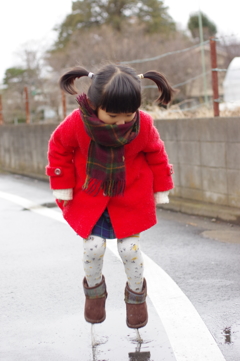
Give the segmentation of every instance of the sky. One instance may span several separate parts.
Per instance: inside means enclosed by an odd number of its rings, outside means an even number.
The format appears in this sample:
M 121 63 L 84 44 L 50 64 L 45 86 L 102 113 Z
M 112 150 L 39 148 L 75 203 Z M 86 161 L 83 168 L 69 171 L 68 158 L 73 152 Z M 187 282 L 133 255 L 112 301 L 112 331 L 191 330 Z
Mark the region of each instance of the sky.
M 22 49 L 27 48 L 33 48 L 41 52 L 49 48 L 56 38 L 56 32 L 52 30 L 56 25 L 61 23 L 67 14 L 71 13 L 71 8 L 72 0 L 43 0 L 39 1 L 27 0 L 16 0 L 6 1 L 0 1 L 0 42 L 1 46 L 0 65 L 0 83 L 3 78 L 6 69 L 21 64 L 20 54 Z M 217 25 L 219 35 L 235 35 L 240 41 L 240 24 L 239 20 L 240 4 L 237 0 L 229 0 L 226 2 L 214 0 L 164 0 L 164 4 L 169 7 L 169 13 L 181 29 L 186 29 L 190 14 L 199 10 L 199 8 Z

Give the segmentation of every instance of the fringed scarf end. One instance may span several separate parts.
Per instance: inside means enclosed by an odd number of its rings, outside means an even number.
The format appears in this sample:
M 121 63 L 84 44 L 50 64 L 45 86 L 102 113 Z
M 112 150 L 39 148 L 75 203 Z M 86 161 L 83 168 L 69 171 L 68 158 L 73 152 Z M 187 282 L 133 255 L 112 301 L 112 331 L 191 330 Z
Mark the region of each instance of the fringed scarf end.
M 123 180 L 115 180 L 117 181 L 109 180 L 111 181 L 106 181 L 102 183 L 101 188 L 102 188 L 105 195 L 111 197 L 123 195 L 125 190 L 125 181 Z
M 84 185 L 83 184 L 82 189 L 86 191 L 88 193 L 93 195 L 94 196 L 98 195 L 101 185 L 101 181 L 100 181 L 96 179 L 91 179 L 88 175 L 85 180 Z
M 107 181 L 101 181 L 97 179 L 91 179 L 88 175 L 82 188 L 84 190 L 88 193 L 94 195 L 92 196 L 97 196 L 101 188 L 103 190 L 103 194 L 110 197 L 119 196 L 123 195 L 125 190 L 125 182 L 124 180 L 120 180 L 114 181 L 113 180 Z

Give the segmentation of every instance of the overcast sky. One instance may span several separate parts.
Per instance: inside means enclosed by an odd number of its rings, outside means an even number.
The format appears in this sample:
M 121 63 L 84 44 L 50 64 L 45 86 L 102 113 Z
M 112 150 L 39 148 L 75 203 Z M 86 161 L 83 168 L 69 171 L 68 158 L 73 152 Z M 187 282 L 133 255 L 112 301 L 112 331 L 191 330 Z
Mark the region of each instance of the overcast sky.
M 56 33 L 52 29 L 63 20 L 66 15 L 71 12 L 71 0 L 43 0 L 39 1 L 27 0 L 13 0 L 9 1 L 3 0 L 0 3 L 0 42 L 1 46 L 0 67 L 0 81 L 3 77 L 6 69 L 20 63 L 19 57 L 19 53 L 26 43 L 30 43 L 37 49 L 43 50 L 50 46 L 56 37 Z M 165 5 L 169 7 L 169 13 L 172 17 L 183 29 L 187 27 L 187 22 L 191 13 L 199 10 L 199 6 L 204 13 L 216 24 L 220 34 L 229 35 L 234 34 L 240 41 L 240 23 L 239 18 L 240 8 L 240 4 L 238 0 L 229 0 L 226 2 L 214 0 L 164 0 Z

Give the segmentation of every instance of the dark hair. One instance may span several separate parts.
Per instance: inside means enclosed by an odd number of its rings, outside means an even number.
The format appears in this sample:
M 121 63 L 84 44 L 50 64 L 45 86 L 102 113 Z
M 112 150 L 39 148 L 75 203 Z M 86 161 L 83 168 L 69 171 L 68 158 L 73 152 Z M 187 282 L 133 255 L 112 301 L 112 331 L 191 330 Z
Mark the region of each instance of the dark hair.
M 87 95 L 94 109 L 102 108 L 108 112 L 119 113 L 131 113 L 136 111 L 141 105 L 141 84 L 140 79 L 133 68 L 125 66 L 110 64 L 100 69 L 98 72 L 93 75 L 91 84 L 88 90 Z M 174 90 L 163 75 L 155 71 L 149 71 L 143 74 L 143 77 L 154 81 L 159 90 L 160 94 L 157 100 L 157 103 L 168 104 L 171 100 Z M 61 77 L 59 83 L 61 88 L 70 94 L 78 94 L 77 90 L 74 86 L 74 80 L 83 76 L 88 76 L 89 71 L 82 67 L 75 67 Z

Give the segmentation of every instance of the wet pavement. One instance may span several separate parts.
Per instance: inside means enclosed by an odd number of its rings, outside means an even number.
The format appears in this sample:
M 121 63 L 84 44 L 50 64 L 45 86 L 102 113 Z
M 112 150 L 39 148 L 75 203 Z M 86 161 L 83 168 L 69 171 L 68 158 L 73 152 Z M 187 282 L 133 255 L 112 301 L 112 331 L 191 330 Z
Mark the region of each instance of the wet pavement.
M 54 201 L 47 183 L 28 178 L 0 173 L 0 211 L 1 247 L 0 272 L 1 282 L 0 305 L 1 309 L 0 322 L 0 360 L 5 361 L 80 360 L 89 361 L 215 361 L 240 361 L 240 283 L 239 279 L 240 261 L 240 227 L 209 219 L 190 216 L 158 209 L 158 225 L 143 233 L 141 239 L 142 249 L 145 255 L 146 275 L 149 280 L 149 295 L 148 300 L 149 324 L 138 332 L 127 327 L 125 321 L 124 289 L 126 280 L 122 264 L 114 252 L 113 243 L 110 243 L 106 253 L 103 272 L 107 281 L 108 292 L 106 321 L 98 325 L 87 324 L 83 317 L 84 298 L 82 288 L 83 271 L 81 261 L 82 246 L 81 240 L 68 225 L 63 222 L 59 210 L 54 206 Z M 9 195 L 21 197 L 10 199 Z

